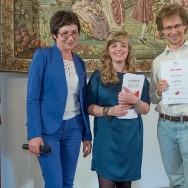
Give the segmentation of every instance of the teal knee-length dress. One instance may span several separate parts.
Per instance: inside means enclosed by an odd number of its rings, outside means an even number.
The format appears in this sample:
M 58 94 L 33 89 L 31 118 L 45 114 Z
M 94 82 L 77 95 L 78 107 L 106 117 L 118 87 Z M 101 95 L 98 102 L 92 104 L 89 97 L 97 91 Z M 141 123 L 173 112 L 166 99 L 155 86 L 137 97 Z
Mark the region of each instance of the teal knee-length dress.
M 97 172 L 97 174 L 106 178 L 113 181 L 122 182 L 132 181 L 140 179 L 141 177 L 142 149 L 143 151 L 143 126 L 142 119 L 140 115 L 138 115 L 138 118 L 132 119 L 119 119 L 115 117 L 108 119 L 104 117 L 94 117 L 94 137 L 93 141 L 92 162 L 91 169 Z M 92 75 L 88 83 L 87 90 L 87 106 L 92 104 L 96 104 L 100 106 L 113 106 L 118 105 L 118 93 L 121 92 L 122 88 L 123 77 L 124 73 L 117 73 L 120 80 L 119 84 L 110 84 L 104 85 L 101 80 L 99 71 L 97 69 Z M 145 79 L 142 93 L 141 100 L 146 102 L 150 105 L 149 88 L 149 83 L 147 79 Z

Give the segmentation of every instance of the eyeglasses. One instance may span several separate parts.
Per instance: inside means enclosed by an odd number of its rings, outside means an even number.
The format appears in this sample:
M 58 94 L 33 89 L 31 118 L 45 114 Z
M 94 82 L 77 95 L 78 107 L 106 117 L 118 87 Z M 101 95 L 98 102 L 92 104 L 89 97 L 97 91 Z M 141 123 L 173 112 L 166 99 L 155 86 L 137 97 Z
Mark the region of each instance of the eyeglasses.
M 74 31 L 70 33 L 68 32 L 64 32 L 60 34 L 61 33 L 59 33 L 62 38 L 67 39 L 71 36 L 74 38 L 78 37 L 79 36 L 79 32 L 75 31 Z
M 170 26 L 163 28 L 163 30 L 170 31 L 174 28 L 174 29 L 178 30 L 179 29 L 184 25 L 182 24 L 177 24 L 174 26 Z

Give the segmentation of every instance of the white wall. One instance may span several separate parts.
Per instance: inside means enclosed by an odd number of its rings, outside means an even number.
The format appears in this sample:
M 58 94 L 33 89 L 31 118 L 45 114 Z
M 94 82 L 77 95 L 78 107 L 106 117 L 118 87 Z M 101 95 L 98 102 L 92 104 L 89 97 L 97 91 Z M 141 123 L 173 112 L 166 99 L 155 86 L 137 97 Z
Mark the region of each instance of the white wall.
M 1 144 L 1 188 L 43 188 L 43 181 L 37 159 L 35 156 L 26 151 L 21 148 L 22 144 L 27 142 L 26 137 L 26 129 L 25 125 L 26 119 L 26 111 L 25 106 L 26 96 L 27 74 L 7 73 L 0 73 L 1 88 L 0 89 L 1 92 L 2 124 L 0 128 Z M 163 164 L 162 164 L 156 133 L 156 127 L 158 115 L 154 110 L 154 106 L 151 104 L 151 110 L 148 115 L 143 117 L 144 125 L 144 150 L 143 155 L 142 178 L 141 180 L 134 182 L 132 188 L 151 188 L 168 187 L 168 180 L 164 171 Z M 96 174 L 90 170 L 91 155 L 86 159 L 80 154 L 76 175 L 75 180 L 75 188 L 97 188 L 98 186 Z M 91 124 L 93 127 L 93 118 L 91 118 Z

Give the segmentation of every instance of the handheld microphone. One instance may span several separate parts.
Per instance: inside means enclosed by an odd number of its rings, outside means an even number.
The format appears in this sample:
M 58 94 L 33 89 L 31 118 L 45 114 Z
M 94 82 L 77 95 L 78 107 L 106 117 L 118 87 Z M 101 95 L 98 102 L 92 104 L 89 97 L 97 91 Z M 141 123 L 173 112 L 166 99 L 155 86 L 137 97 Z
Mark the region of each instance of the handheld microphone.
M 45 146 L 40 146 L 39 149 L 41 153 L 47 153 L 51 152 L 51 147 L 50 146 L 44 145 Z M 23 144 L 22 147 L 24 149 L 29 150 L 29 144 Z

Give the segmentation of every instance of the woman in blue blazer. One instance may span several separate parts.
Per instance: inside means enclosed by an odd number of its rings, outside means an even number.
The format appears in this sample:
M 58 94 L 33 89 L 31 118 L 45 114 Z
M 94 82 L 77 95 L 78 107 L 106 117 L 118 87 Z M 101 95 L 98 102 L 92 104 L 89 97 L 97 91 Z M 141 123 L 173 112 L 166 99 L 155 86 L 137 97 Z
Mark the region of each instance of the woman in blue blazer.
M 91 153 L 91 133 L 89 123 L 89 118 L 85 108 L 86 82 L 86 74 L 84 62 L 79 56 L 72 52 L 77 43 L 77 39 L 80 33 L 80 24 L 77 15 L 70 11 L 58 11 L 51 17 L 50 27 L 52 35 L 56 44 L 48 48 L 36 50 L 29 69 L 27 92 L 27 122 L 29 145 L 29 150 L 38 156 L 38 157 L 45 183 L 45 188 L 72 188 L 73 186 L 74 179 L 77 162 L 80 149 L 81 139 L 83 142 L 83 156 L 86 157 Z M 40 153 L 39 146 L 47 145 L 51 147 L 52 151 L 49 153 Z

